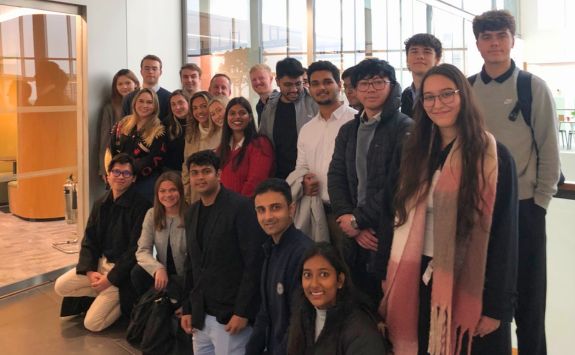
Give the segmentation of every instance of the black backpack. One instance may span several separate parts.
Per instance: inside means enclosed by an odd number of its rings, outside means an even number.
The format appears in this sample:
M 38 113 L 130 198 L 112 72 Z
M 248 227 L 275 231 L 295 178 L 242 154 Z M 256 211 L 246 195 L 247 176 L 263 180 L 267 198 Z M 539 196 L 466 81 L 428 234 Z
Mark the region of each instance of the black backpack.
M 532 140 L 532 144 L 535 150 L 537 159 L 539 159 L 539 149 L 536 142 L 531 120 L 531 108 L 533 99 L 532 94 L 532 87 L 531 82 L 532 78 L 532 74 L 523 70 L 519 70 L 517 80 L 517 90 L 518 100 L 508 117 L 509 120 L 516 121 L 520 111 L 526 124 L 530 129 Z M 470 85 L 473 86 L 477 78 L 477 73 L 468 78 Z M 565 181 L 564 175 L 561 170 L 558 186 L 563 184 Z

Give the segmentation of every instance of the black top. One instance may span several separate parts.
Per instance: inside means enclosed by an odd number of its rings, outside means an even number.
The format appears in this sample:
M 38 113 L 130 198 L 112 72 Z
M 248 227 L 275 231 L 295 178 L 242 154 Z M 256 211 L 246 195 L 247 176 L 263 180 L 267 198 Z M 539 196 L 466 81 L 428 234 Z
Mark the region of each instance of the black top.
M 182 128 L 182 131 L 180 135 L 172 139 L 170 137 L 169 127 L 166 125 L 166 153 L 164 161 L 164 168 L 170 170 L 181 171 L 182 169 L 184 157 L 185 139 L 186 124 L 187 124 L 186 118 L 180 119 L 181 118 L 176 118 L 179 122 Z
M 413 94 L 414 89 L 413 84 L 404 89 L 401 96 L 401 112 L 410 117 L 413 117 L 413 109 L 415 104 Z
M 280 98 L 277 105 L 276 114 L 273 130 L 273 139 L 275 144 L 276 164 L 276 177 L 279 178 L 284 179 L 294 170 L 297 157 L 297 143 L 298 135 L 296 123 L 296 118 L 295 105 L 292 103 L 283 103 Z
M 200 247 L 202 250 L 205 241 L 208 237 L 205 232 L 206 221 L 210 218 L 211 211 L 213 205 L 205 206 L 200 199 L 199 206 L 199 216 L 197 230 L 197 240 Z

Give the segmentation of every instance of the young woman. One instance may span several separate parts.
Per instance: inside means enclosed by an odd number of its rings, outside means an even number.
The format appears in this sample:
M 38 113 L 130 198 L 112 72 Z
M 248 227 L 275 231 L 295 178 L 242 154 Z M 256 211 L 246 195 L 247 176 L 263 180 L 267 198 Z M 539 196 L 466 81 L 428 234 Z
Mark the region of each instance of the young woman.
M 395 197 L 396 223 L 380 312 L 385 321 L 395 354 L 457 354 L 469 351 L 474 354 L 507 354 L 511 353 L 510 324 L 513 313 L 517 254 L 517 192 L 515 166 L 508 150 L 496 142 L 493 136 L 485 131 L 484 122 L 465 76 L 453 65 L 443 64 L 429 70 L 423 79 L 418 100 L 415 106 L 415 124 L 406 145 L 400 171 L 399 186 Z
M 110 101 L 106 103 L 102 109 L 102 114 L 99 123 L 99 164 L 98 168 L 99 174 L 106 182 L 106 168 L 105 159 L 106 151 L 109 147 L 112 127 L 122 118 L 122 99 L 128 94 L 139 89 L 139 81 L 135 74 L 128 69 L 121 69 L 114 75 L 112 83 Z
M 255 125 L 251 104 L 243 97 L 237 97 L 230 100 L 226 108 L 221 143 L 218 150 L 222 166 L 221 182 L 227 188 L 250 198 L 259 183 L 271 176 L 274 160 L 274 156 L 272 144 L 267 137 L 258 135 Z
M 185 94 L 183 90 L 179 89 L 172 92 L 169 98 L 170 110 L 170 114 L 166 117 L 165 122 L 167 132 L 166 147 L 167 152 L 164 163 L 164 168 L 168 170 L 173 170 L 181 172 L 183 163 L 185 142 L 185 133 L 188 121 L 188 117 L 190 113 L 189 104 L 189 97 Z
M 158 290 L 167 290 L 170 297 L 180 301 L 182 297 L 181 289 L 183 285 L 184 265 L 186 250 L 186 241 L 184 225 L 184 214 L 186 207 L 183 195 L 183 187 L 180 174 L 172 170 L 161 174 L 155 184 L 154 207 L 148 210 L 144 220 L 136 254 L 137 264 L 132 270 L 131 276 L 132 282 L 138 294 L 142 296 L 151 286 Z M 157 252 L 157 259 L 153 253 L 154 247 Z
M 220 95 L 212 98 L 208 103 L 208 107 L 210 118 L 217 126 L 222 127 L 224 123 L 226 105 L 228 104 L 229 98 L 225 96 Z
M 211 149 L 216 149 L 219 144 L 221 136 L 221 128 L 213 123 L 209 116 L 208 103 L 212 97 L 207 91 L 201 91 L 195 93 L 191 98 L 191 114 L 189 117 L 185 135 L 184 160 L 182 167 L 182 178 L 184 185 L 185 196 L 188 203 L 196 201 L 199 197 L 191 191 L 190 187 L 188 170 L 185 165 L 186 159 L 192 154 L 202 150 Z
M 292 316 L 289 330 L 288 355 L 345 355 L 357 355 L 386 354 L 386 349 L 383 337 L 377 328 L 376 321 L 372 314 L 367 308 L 356 296 L 350 278 L 350 274 L 341 255 L 334 246 L 321 241 L 305 253 L 302 268 L 301 279 L 303 292 L 300 296 L 301 307 Z
M 110 145 L 111 156 L 114 156 L 119 153 L 125 153 L 133 157 L 136 163 L 137 177 L 135 184 L 137 191 L 153 203 L 154 183 L 161 172 L 165 151 L 165 129 L 158 117 L 159 109 L 158 99 L 154 90 L 143 88 L 135 94 L 132 104 L 132 110 L 133 114 L 125 117 L 113 127 Z

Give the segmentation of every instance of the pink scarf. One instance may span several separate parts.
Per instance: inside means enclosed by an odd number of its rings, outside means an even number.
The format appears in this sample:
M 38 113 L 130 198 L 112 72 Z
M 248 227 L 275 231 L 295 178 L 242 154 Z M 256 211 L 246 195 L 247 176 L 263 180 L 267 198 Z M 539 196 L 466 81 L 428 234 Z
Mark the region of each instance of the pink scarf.
M 432 355 L 460 354 L 463 336 L 468 333 L 468 351 L 470 355 L 472 337 L 481 316 L 485 269 L 492 216 L 496 192 L 497 174 L 497 159 L 496 142 L 492 135 L 488 133 L 488 146 L 483 165 L 483 172 L 486 178 L 479 177 L 481 215 L 476 213 L 476 222 L 463 245 L 456 243 L 457 205 L 461 174 L 461 151 L 457 139 L 454 144 L 439 175 L 433 194 L 434 211 L 433 216 L 434 227 L 433 234 L 433 277 L 431 303 L 431 319 L 428 352 Z M 427 198 L 411 200 L 407 222 L 395 229 L 384 292 L 385 296 L 380 306 L 380 312 L 385 321 L 394 350 L 395 355 L 418 354 L 418 337 L 419 287 L 424 236 Z

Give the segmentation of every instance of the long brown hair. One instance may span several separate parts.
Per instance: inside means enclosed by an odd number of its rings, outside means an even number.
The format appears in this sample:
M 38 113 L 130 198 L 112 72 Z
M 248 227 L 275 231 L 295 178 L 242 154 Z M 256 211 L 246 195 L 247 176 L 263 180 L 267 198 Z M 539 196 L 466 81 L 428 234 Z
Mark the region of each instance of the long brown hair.
M 117 82 L 120 76 L 125 76 L 135 83 L 135 90 L 139 90 L 140 84 L 138 79 L 132 71 L 128 69 L 120 69 L 114 76 L 112 81 L 111 94 L 111 102 L 114 112 L 119 119 L 122 115 L 122 102 L 123 98 L 117 88 Z
M 170 113 L 166 120 L 166 128 L 168 132 L 168 136 L 171 141 L 181 136 L 184 132 L 181 124 L 178 119 L 175 115 L 171 110 L 171 100 L 176 96 L 181 96 L 187 101 L 188 105 L 188 113 L 185 118 L 186 118 L 186 126 L 189 121 L 189 117 L 191 114 L 191 104 L 190 99 L 186 93 L 181 89 L 177 89 L 171 93 L 169 97 L 170 109 Z
M 188 117 L 188 122 L 187 122 L 185 138 L 188 143 L 196 142 L 200 140 L 200 135 L 199 122 L 195 119 L 192 106 L 194 100 L 198 98 L 202 98 L 206 101 L 206 105 L 208 104 L 212 97 L 207 91 L 201 91 L 194 93 L 190 99 L 190 113 Z M 219 127 L 213 123 L 208 113 L 209 132 L 208 135 L 210 137 L 217 133 Z
M 473 94 L 472 89 L 466 78 L 458 68 L 450 64 L 442 64 L 429 70 L 423 78 L 414 110 L 414 125 L 405 146 L 400 169 L 399 185 L 394 202 L 397 218 L 397 227 L 407 222 L 408 208 L 408 202 L 415 198 L 418 203 L 427 196 L 433 175 L 438 166 L 440 153 L 442 149 L 439 130 L 424 110 L 421 99 L 426 80 L 433 75 L 440 75 L 450 80 L 455 84 L 461 103 L 456 122 L 458 134 L 457 138 L 458 144 L 453 149 L 461 149 L 461 178 L 458 197 L 457 240 L 466 239 L 468 233 L 475 223 L 475 216 L 482 213 L 480 209 L 479 172 L 484 179 L 482 168 L 488 143 L 483 116 L 479 109 Z
M 184 227 L 184 214 L 187 207 L 185 200 L 184 190 L 181 177 L 181 174 L 171 171 L 166 171 L 160 175 L 155 184 L 154 193 L 154 225 L 156 230 L 159 231 L 166 228 L 166 210 L 159 200 L 158 195 L 160 184 L 165 181 L 170 181 L 175 185 L 180 195 L 180 198 L 178 204 L 178 214 L 180 218 L 180 224 L 178 225 L 179 229 Z

